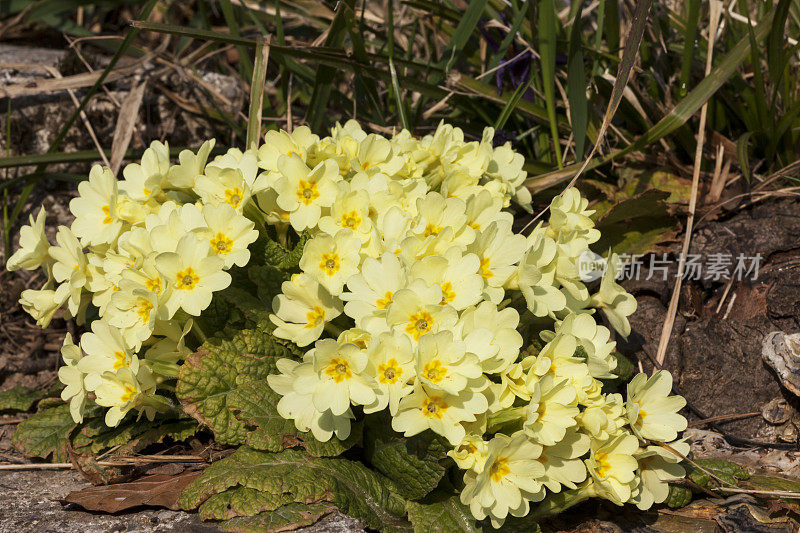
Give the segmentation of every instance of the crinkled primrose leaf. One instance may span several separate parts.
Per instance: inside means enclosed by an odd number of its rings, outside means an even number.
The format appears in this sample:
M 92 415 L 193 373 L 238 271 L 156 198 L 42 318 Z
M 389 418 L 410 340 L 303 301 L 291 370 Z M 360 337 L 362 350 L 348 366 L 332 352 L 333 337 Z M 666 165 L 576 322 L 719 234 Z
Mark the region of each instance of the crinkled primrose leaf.
M 336 506 L 341 512 L 359 519 L 368 527 L 382 530 L 408 526 L 405 517 L 405 501 L 390 491 L 391 482 L 357 462 L 341 458 L 315 458 L 296 450 L 286 450 L 276 453 L 264 452 L 242 447 L 229 457 L 214 463 L 184 492 L 179 502 L 184 509 L 199 509 L 202 516 L 207 512 L 219 516 L 222 501 L 241 511 L 248 506 L 265 510 L 274 510 L 291 501 L 299 503 L 317 503 L 328 502 Z M 211 500 L 214 495 L 237 488 L 236 493 L 223 500 Z M 205 505 L 211 502 L 207 511 Z
M 269 512 L 264 512 L 248 516 L 238 516 L 221 523 L 220 527 L 226 531 L 241 533 L 254 533 L 266 531 L 288 531 L 312 525 L 335 510 L 334 506 L 323 503 L 302 504 L 298 503 L 290 503 Z
M 415 532 L 460 533 L 477 533 L 481 530 L 467 507 L 460 502 L 457 496 L 437 495 L 433 502 L 427 503 L 408 501 L 406 505 L 409 519 L 413 526 Z
M 371 416 L 366 419 L 364 437 L 365 457 L 374 468 L 394 482 L 400 495 L 413 500 L 421 499 L 436 488 L 446 471 L 448 462 L 447 452 L 450 448 L 444 439 L 430 432 L 408 438 L 404 438 L 391 430 L 391 419 L 386 416 Z
M 12 444 L 26 455 L 43 458 L 52 457 L 55 462 L 63 461 L 68 459 L 66 448 L 70 434 L 77 425 L 73 420 L 70 411 L 69 405 L 62 405 L 45 409 L 36 414 L 19 424 L 12 438 Z
M 282 357 L 296 357 L 296 348 L 261 329 L 237 332 L 228 338 L 211 339 L 187 359 L 181 368 L 176 391 L 185 411 L 214 432 L 217 442 L 230 445 L 246 444 L 256 449 L 275 451 L 303 445 L 310 453 L 323 456 L 340 454 L 358 440 L 358 431 L 347 441 L 334 440 L 324 443 L 314 440 L 310 433 L 298 431 L 293 422 L 280 416 L 275 407 L 280 397 L 267 386 L 266 376 L 276 371 L 276 360 Z

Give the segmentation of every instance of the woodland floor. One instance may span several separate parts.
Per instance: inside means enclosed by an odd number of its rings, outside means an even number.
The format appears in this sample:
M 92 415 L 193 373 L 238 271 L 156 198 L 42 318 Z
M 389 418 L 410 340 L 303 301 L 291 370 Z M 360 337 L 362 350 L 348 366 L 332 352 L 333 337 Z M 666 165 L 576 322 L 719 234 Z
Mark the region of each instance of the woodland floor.
M 685 283 L 664 366 L 674 374 L 676 391 L 686 397 L 691 407 L 687 412 L 695 456 L 731 458 L 750 467 L 800 477 L 799 399 L 781 387 L 777 378 L 762 362 L 761 347 L 765 335 L 777 330 L 793 333 L 800 331 L 800 200 L 772 199 L 755 207 L 730 212 L 713 222 L 702 221 L 695 232 L 691 252 L 708 256 L 717 253 L 763 257 L 757 281 L 692 281 Z M 214 527 L 201 524 L 196 515 L 166 510 L 146 510 L 118 515 L 89 514 L 58 502 L 69 492 L 89 485 L 75 471 L 0 471 L 0 532 L 51 531 L 217 531 Z M 604 503 L 587 503 L 562 521 L 542 525 L 547 531 L 793 531 L 797 509 L 768 507 L 748 495 L 723 500 L 702 500 L 683 510 L 641 513 Z M 56 379 L 60 344 L 71 325 L 57 318 L 42 332 L 16 303 L 22 290 L 42 284 L 36 274 L 0 272 L 0 277 L 0 391 L 16 386 L 45 387 Z M 661 275 L 623 283 L 638 299 L 639 309 L 631 319 L 633 334 L 618 347 L 646 372 L 651 372 L 672 288 L 674 272 L 666 282 Z M 46 97 L 15 103 L 10 115 L 0 118 L 1 131 L 6 131 L 6 120 L 11 120 L 12 138 L 11 154 L 43 152 L 51 139 L 46 127 L 69 110 L 67 102 Z M 45 204 L 50 229 L 69 221 L 68 207 L 72 185 L 56 181 L 42 184 L 29 206 L 32 211 Z M 176 145 L 214 134 L 214 127 L 194 118 L 189 132 L 180 128 L 163 135 L 145 124 L 139 134 L 144 138 L 167 138 Z M 0 465 L 27 461 L 14 450 L 10 441 L 16 422 L 27 415 L 0 415 Z M 114 130 L 113 106 L 99 97 L 89 111 L 93 123 Z M 313 527 L 313 531 L 359 531 L 359 523 L 336 514 Z M 183 115 L 158 116 L 169 111 L 163 102 L 152 101 L 152 124 L 183 120 Z M 773 400 L 784 412 L 780 424 L 770 424 L 760 413 Z M 81 131 L 68 139 L 67 148 L 80 149 L 92 148 Z M 739 419 L 705 426 L 700 420 L 725 415 L 750 415 Z M 19 63 L 8 59 L 9 48 L 0 48 L 0 62 Z M 674 243 L 661 251 L 674 254 L 680 246 Z M 0 69 L 0 78 L 21 75 Z M 224 91 L 226 80 L 217 80 Z M 240 97 L 231 89 L 230 99 Z

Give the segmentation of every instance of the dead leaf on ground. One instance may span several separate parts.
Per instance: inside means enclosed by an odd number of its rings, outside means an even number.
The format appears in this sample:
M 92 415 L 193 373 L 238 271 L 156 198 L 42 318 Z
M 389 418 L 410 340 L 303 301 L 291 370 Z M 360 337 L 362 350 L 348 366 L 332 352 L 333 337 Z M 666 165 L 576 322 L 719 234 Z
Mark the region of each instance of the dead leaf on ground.
M 198 470 L 190 470 L 177 475 L 170 475 L 160 474 L 145 476 L 133 482 L 100 486 L 95 486 L 72 492 L 64 499 L 62 503 L 72 503 L 78 505 L 87 510 L 114 513 L 141 506 L 165 508 L 173 510 L 180 510 L 177 501 L 184 489 L 202 473 Z

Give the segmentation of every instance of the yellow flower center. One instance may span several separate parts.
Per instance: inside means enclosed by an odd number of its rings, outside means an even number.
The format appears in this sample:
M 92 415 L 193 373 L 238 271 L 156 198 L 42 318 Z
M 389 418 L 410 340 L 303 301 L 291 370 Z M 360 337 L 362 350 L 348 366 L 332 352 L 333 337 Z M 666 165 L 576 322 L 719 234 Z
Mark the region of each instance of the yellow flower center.
M 597 453 L 595 456 L 596 465 L 595 469 L 596 473 L 599 478 L 604 479 L 608 477 L 608 473 L 612 467 L 610 460 L 609 462 L 608 454 L 604 453 Z
M 447 373 L 447 370 L 437 358 L 427 362 L 423 368 L 423 376 L 431 382 L 437 383 L 443 380 Z
M 110 215 L 110 206 L 103 206 L 102 208 L 102 212 L 106 215 L 103 220 L 102 223 L 105 225 L 109 224 L 113 222 L 113 218 Z
M 352 377 L 352 372 L 348 362 L 339 358 L 333 358 L 324 372 L 328 375 L 331 376 L 336 383 L 339 383 L 345 379 L 348 379 Z
M 135 388 L 131 386 L 126 384 L 124 387 L 124 392 L 120 398 L 121 402 L 126 403 L 131 402 L 138 394 Z
M 508 465 L 508 461 L 507 458 L 499 458 L 494 461 L 489 469 L 489 473 L 491 478 L 494 482 L 500 482 L 504 477 L 510 473 L 510 469 Z
M 409 319 L 409 321 L 405 329 L 406 332 L 417 340 L 423 335 L 427 333 L 432 329 L 434 322 L 433 317 L 428 313 L 423 311 L 421 312 L 412 314 Z
M 435 396 L 428 397 L 423 401 L 421 409 L 422 413 L 425 417 L 432 418 L 441 419 L 449 406 L 441 397 Z
M 216 236 L 209 240 L 213 251 L 217 254 L 226 254 L 230 252 L 232 248 L 233 242 L 232 240 L 226 237 L 227 236 L 220 232 L 216 234 Z
M 403 373 L 402 369 L 394 358 L 390 358 L 385 364 L 378 365 L 378 381 L 383 384 L 395 384 Z
M 392 303 L 393 297 L 393 292 L 387 291 L 383 298 L 376 299 L 376 304 L 379 309 L 385 309 Z
M 159 276 L 154 278 L 149 278 L 145 283 L 146 290 L 160 294 L 162 290 L 162 282 Z
M 176 278 L 176 288 L 179 290 L 193 290 L 199 281 L 199 276 L 195 272 L 192 267 L 187 267 L 187 268 L 177 273 Z
M 298 200 L 308 207 L 314 200 L 320 196 L 316 182 L 308 182 L 300 179 L 296 193 Z
M 372 163 L 369 161 L 364 161 L 361 166 L 362 170 L 366 170 L 372 166 Z
M 362 220 L 358 212 L 354 210 L 348 213 L 342 215 L 341 222 L 341 227 L 347 228 L 355 230 L 360 226 Z
M 479 272 L 484 279 L 488 279 L 494 276 L 494 273 L 490 270 L 489 266 L 490 260 L 489 258 L 482 258 L 480 261 L 480 265 Z
M 319 266 L 319 268 L 323 271 L 329 276 L 333 276 L 341 267 L 338 254 L 333 253 L 331 254 L 323 254 Z
M 117 370 L 124 367 L 128 367 L 129 365 L 127 358 L 125 353 L 121 351 L 115 351 L 113 354 L 115 361 L 113 366 L 114 370 Z
M 431 223 L 428 223 L 425 229 L 424 234 L 425 237 L 432 236 L 437 236 L 439 233 L 443 228 L 435 225 Z
M 451 283 L 450 282 L 446 282 L 441 285 L 442 295 L 442 299 L 439 305 L 445 305 L 450 303 L 456 298 L 456 294 Z
M 150 319 L 151 310 L 153 309 L 153 304 L 149 301 L 140 297 L 136 312 L 140 318 L 143 324 L 147 324 Z
M 320 306 L 315 306 L 312 311 L 307 313 L 307 323 L 304 329 L 312 329 L 316 327 L 324 320 L 325 314 L 324 310 Z
M 481 228 L 480 224 L 473 222 L 471 222 L 467 224 L 472 228 L 476 230 L 478 230 Z
M 231 207 L 236 208 L 238 207 L 242 200 L 242 192 L 240 188 L 236 187 L 232 189 L 228 189 L 224 191 L 225 198 L 225 202 L 229 204 Z

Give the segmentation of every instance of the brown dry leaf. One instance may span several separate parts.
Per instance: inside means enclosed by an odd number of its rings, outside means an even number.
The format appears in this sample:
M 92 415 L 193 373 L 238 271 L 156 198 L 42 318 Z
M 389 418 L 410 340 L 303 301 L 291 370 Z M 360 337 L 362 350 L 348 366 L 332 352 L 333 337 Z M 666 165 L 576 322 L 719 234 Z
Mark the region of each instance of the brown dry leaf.
M 113 173 L 117 175 L 131 140 L 138 116 L 146 85 L 146 80 L 134 86 L 122 102 L 113 138 L 111 150 L 111 168 Z
M 180 510 L 177 501 L 185 488 L 202 473 L 198 470 L 188 470 L 178 475 L 170 475 L 160 474 L 145 476 L 133 482 L 93 487 L 71 492 L 62 502 L 77 504 L 86 510 L 113 513 L 142 506 L 166 508 L 174 510 Z

